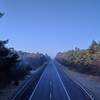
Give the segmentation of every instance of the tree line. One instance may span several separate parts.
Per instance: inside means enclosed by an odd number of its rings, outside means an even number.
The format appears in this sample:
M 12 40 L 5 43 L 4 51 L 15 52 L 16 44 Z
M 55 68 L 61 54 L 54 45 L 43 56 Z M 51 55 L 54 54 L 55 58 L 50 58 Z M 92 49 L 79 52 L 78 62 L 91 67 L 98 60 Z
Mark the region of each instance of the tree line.
M 98 42 L 97 43 L 94 39 L 91 44 L 88 48 L 89 49 L 80 49 L 76 47 L 74 50 L 70 50 L 66 52 L 61 53 L 61 52 L 57 54 L 56 59 L 63 64 L 69 68 L 77 71 L 80 72 L 88 74 L 97 75 L 95 76 L 100 76 L 100 41 Z
M 3 86 L 5 86 L 9 84 L 13 81 L 15 85 L 16 84 L 17 84 L 19 80 L 23 79 L 25 76 L 26 75 L 30 72 L 28 71 L 31 70 L 28 65 L 27 68 L 25 65 L 18 67 L 21 61 L 21 60 L 18 55 L 16 51 L 14 49 L 10 48 L 8 48 L 5 46 L 8 42 L 8 40 L 5 41 L 0 41 L 0 84 L 1 88 Z
M 12 83 L 12 84 L 17 85 L 18 85 L 20 80 L 22 80 L 27 76 L 25 75 L 29 75 L 31 70 L 34 69 L 34 70 L 41 66 L 43 63 L 47 61 L 47 57 L 44 55 L 39 53 L 37 54 L 22 52 L 24 51 L 19 52 L 17 51 L 12 48 L 10 48 L 6 47 L 6 45 L 8 42 L 8 40 L 2 41 L 1 39 L 0 41 L 0 87 L 4 87 Z M 1 13 L 0 11 L 0 18 L 2 18 L 4 14 L 5 13 Z M 34 66 L 35 68 L 32 67 Z

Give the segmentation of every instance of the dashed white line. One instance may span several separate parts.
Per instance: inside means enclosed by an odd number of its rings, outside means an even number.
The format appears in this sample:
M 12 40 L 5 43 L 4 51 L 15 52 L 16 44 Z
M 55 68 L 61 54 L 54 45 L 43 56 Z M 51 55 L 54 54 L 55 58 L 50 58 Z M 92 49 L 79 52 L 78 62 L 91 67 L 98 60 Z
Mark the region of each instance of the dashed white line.
M 52 96 L 52 93 L 50 91 L 50 100 L 51 100 Z
M 52 82 L 50 80 L 50 100 L 52 99 Z
M 65 87 L 59 74 L 57 70 L 55 65 L 53 64 L 55 67 L 54 67 L 57 73 L 59 79 L 65 92 L 68 98 L 68 100 L 72 100 L 71 99 L 69 95 L 68 92 Z

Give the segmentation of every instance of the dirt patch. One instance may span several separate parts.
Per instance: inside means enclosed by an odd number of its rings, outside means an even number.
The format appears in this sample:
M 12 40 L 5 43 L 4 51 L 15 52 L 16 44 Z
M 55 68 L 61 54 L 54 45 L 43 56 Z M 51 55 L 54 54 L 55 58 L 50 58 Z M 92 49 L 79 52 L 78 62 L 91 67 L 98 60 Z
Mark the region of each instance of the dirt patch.
M 67 69 L 69 68 L 63 67 L 65 73 L 73 80 L 79 82 L 79 84 L 80 84 L 87 89 L 88 92 L 91 92 L 92 96 L 93 94 L 95 98 L 96 97 L 97 100 L 100 100 L 100 78 L 95 76 L 83 74 L 77 72 L 72 70 Z

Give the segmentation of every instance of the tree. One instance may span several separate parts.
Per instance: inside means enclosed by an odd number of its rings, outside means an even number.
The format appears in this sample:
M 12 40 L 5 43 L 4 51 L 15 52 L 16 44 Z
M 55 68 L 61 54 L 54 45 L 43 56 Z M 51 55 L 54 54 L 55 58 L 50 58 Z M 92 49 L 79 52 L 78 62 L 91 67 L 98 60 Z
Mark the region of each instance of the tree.
M 18 81 L 22 79 L 28 74 L 29 74 L 29 73 L 31 69 L 29 65 L 26 65 L 22 66 L 24 65 L 20 66 L 19 70 L 18 67 L 20 62 L 19 57 L 17 53 L 13 48 L 8 48 L 5 46 L 8 42 L 8 40 L 4 41 L 1 41 L 0 39 L 0 86 L 3 87 L 1 86 L 6 86 L 6 85 L 11 83 L 13 81 L 18 84 Z M 0 12 L 0 19 L 4 14 Z
M 8 40 L 4 41 L 0 41 L 0 84 L 4 84 L 4 85 L 9 83 L 13 80 L 14 80 L 12 76 L 13 76 L 13 71 L 16 70 L 16 65 L 19 61 L 19 59 L 17 58 L 19 58 L 16 52 L 11 51 L 11 50 L 4 45 L 7 44 L 8 42 Z
M 3 17 L 4 14 L 0 12 L 0 18 Z
M 89 52 L 93 54 L 96 52 L 98 45 L 96 41 L 94 40 L 93 39 L 92 43 L 89 48 Z

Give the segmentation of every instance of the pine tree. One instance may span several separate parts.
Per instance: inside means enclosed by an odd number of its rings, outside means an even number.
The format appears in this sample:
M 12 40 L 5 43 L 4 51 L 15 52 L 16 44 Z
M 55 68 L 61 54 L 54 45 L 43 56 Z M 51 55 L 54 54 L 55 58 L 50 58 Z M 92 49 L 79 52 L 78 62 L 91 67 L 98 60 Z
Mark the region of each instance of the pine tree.
M 19 58 L 17 54 L 18 53 L 16 53 L 12 51 L 4 45 L 8 43 L 8 40 L 5 41 L 0 41 L 0 83 L 5 85 L 6 84 L 10 83 L 11 81 L 12 79 L 13 81 L 13 71 L 16 70 L 16 65 L 19 61 L 18 58 Z
M 92 43 L 89 48 L 89 52 L 92 54 L 94 54 L 96 52 L 98 45 L 96 41 L 94 40 L 93 39 Z
M 4 14 L 0 12 L 0 18 L 3 17 Z

